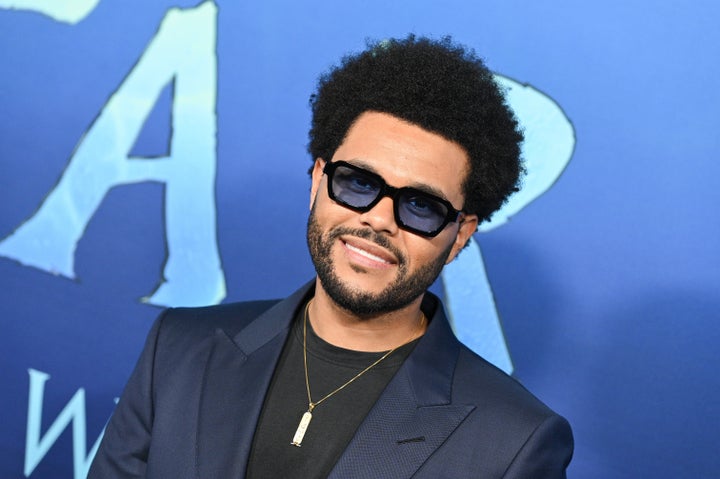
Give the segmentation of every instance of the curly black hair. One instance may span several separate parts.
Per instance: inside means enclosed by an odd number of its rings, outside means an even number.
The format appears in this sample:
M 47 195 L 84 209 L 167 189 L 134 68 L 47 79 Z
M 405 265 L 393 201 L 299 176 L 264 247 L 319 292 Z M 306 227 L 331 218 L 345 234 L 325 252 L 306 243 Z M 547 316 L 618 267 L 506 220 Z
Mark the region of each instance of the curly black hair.
M 523 135 L 514 116 L 491 73 L 474 51 L 454 43 L 449 36 L 438 40 L 410 35 L 404 39 L 393 39 L 367 43 L 368 48 L 361 53 L 344 57 L 340 64 L 320 77 L 317 90 L 310 98 L 312 117 L 308 149 L 313 159 L 320 158 L 330 160 L 357 118 L 366 110 L 387 113 L 440 135 L 464 148 L 469 158 L 469 172 L 463 183 L 465 202 L 463 211 L 478 215 L 480 221 L 488 219 L 518 187 L 524 168 L 519 154 Z

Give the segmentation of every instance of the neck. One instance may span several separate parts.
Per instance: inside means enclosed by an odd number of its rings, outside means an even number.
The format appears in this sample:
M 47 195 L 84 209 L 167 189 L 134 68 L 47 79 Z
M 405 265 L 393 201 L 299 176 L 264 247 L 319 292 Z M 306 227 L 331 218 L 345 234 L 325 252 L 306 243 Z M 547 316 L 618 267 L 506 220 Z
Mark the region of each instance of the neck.
M 424 333 L 427 326 L 427 322 L 420 309 L 422 295 L 407 306 L 401 309 L 371 317 L 359 316 L 340 307 L 329 297 L 317 279 L 315 294 L 308 311 L 310 322 L 316 334 L 325 341 L 338 347 L 357 351 L 376 352 L 385 351 L 398 347 L 419 337 Z

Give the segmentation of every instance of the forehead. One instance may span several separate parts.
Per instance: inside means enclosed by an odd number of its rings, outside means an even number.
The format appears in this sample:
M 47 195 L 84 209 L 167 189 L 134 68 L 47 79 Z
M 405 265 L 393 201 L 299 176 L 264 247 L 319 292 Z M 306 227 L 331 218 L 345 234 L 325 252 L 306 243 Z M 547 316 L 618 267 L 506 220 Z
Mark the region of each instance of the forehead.
M 465 150 L 457 144 L 439 135 L 385 113 L 373 112 L 365 112 L 353 123 L 342 143 L 335 153 L 333 160 L 344 160 L 373 171 L 383 177 L 387 183 L 397 187 L 407 186 L 422 187 L 437 192 L 456 206 L 462 206 L 464 199 L 462 192 L 462 184 L 468 171 L 468 159 Z

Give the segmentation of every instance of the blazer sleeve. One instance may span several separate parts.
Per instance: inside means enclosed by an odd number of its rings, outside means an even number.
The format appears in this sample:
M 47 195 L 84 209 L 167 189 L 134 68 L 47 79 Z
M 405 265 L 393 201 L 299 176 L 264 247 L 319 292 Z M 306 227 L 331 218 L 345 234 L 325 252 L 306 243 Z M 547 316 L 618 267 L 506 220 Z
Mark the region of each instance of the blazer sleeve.
M 512 461 L 503 478 L 508 479 L 566 479 L 566 471 L 573 454 L 573 435 L 569 424 L 562 416 L 552 415 L 543 421 L 534 431 Z
M 88 479 L 143 478 L 146 470 L 154 413 L 153 389 L 154 363 L 161 324 L 167 313 L 167 310 L 159 316 L 148 334 L 144 348 L 107 426 L 97 453 L 89 470 Z

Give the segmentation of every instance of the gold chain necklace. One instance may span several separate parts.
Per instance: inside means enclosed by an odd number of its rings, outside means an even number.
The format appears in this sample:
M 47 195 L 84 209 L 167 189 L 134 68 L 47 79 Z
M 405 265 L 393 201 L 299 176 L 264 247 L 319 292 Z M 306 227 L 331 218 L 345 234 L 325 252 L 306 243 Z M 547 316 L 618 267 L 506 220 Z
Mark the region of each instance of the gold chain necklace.
M 305 378 L 308 401 L 308 410 L 303 414 L 292 441 L 290 444 L 301 448 L 301 444 L 312 417 L 312 412 L 314 408 L 349 385 L 361 376 L 385 359 L 401 345 L 395 347 L 388 351 L 382 356 L 357 374 L 349 380 L 317 401 L 313 403 L 311 396 L 309 381 L 308 365 L 307 358 L 307 331 L 308 311 L 312 299 L 307 304 L 305 309 L 303 323 L 303 353 Z M 420 329 L 422 329 L 426 319 L 425 315 L 421 310 Z

